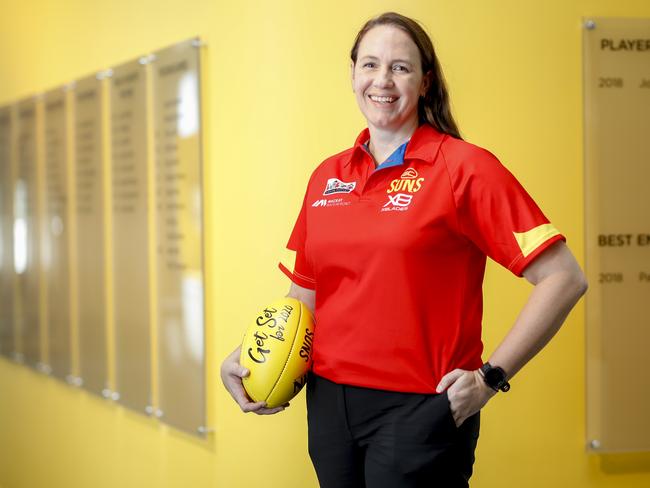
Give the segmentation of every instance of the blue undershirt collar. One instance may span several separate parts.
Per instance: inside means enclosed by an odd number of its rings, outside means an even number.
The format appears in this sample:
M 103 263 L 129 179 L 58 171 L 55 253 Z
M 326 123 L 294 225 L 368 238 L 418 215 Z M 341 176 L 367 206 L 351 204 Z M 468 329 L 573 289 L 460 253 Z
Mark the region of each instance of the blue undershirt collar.
M 404 157 L 409 140 L 400 146 L 383 162 L 376 167 L 375 171 L 395 166 L 402 165 L 404 162 Z M 369 151 L 368 143 L 364 143 L 363 147 L 368 154 L 372 157 Z

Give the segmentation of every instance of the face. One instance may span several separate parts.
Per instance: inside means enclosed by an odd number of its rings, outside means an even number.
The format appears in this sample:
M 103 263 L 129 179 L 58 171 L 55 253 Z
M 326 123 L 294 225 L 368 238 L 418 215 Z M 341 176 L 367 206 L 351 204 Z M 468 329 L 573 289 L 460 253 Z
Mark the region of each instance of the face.
M 398 28 L 387 25 L 380 25 L 369 30 L 361 40 L 358 50 L 357 61 L 352 67 L 352 83 L 357 102 L 368 123 L 369 127 L 383 130 L 398 131 L 407 127 L 417 127 L 418 119 L 418 98 L 426 93 L 427 81 L 422 72 L 420 55 L 417 47 L 408 34 Z

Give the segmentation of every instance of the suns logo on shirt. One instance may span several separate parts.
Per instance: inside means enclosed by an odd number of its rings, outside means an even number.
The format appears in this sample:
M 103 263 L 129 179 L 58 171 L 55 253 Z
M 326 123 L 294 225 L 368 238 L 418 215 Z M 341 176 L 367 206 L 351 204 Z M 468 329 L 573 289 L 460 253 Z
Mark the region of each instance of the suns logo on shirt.
M 403 192 L 414 193 L 420 190 L 424 178 L 418 178 L 418 172 L 413 168 L 409 168 L 404 171 L 399 179 L 392 180 L 387 191 L 388 194 L 399 192 Z
M 401 178 L 404 179 L 414 179 L 418 177 L 418 175 L 417 171 L 413 168 L 408 168 L 402 173 Z

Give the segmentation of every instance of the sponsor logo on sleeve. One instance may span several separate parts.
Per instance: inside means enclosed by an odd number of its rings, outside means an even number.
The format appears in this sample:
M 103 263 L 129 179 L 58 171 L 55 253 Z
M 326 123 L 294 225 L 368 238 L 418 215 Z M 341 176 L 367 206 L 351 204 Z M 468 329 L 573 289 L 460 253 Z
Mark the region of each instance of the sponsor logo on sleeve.
M 328 195 L 340 193 L 351 193 L 356 186 L 356 182 L 349 182 L 351 183 L 344 182 L 336 178 L 329 178 L 327 182 L 325 190 L 322 195 Z

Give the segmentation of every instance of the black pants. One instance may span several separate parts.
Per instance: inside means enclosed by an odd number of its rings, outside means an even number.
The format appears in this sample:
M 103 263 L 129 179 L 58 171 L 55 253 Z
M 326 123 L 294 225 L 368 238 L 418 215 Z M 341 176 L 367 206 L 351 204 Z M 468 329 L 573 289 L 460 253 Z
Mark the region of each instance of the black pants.
M 446 392 L 434 395 L 402 393 L 340 385 L 312 374 L 307 385 L 308 430 L 309 452 L 322 488 L 447 488 L 468 487 L 474 461 L 474 453 L 479 434 L 480 417 L 478 412 L 457 428 L 452 417 Z

